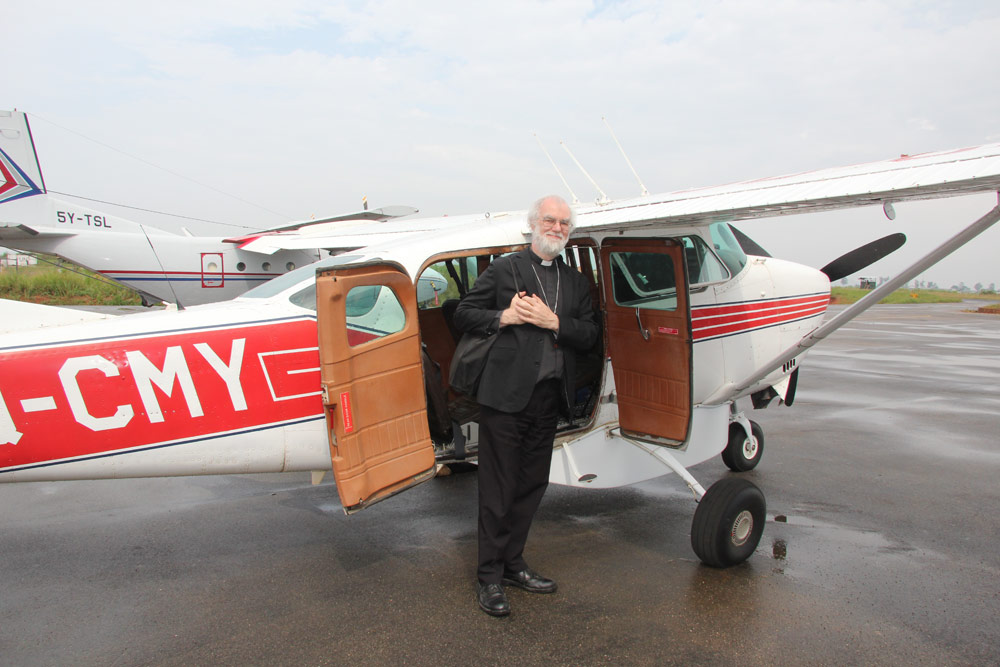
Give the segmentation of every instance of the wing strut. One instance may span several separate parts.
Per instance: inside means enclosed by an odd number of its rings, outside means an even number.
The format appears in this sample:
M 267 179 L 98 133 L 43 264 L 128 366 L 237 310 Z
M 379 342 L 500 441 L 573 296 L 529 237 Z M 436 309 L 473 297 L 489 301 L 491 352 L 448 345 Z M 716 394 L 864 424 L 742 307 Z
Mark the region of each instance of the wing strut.
M 1000 220 L 1000 203 L 968 227 L 951 238 L 904 270 L 828 321 L 824 323 L 793 346 L 773 359 L 743 381 L 723 386 L 714 394 L 704 401 L 704 405 L 718 405 L 734 399 L 794 358 L 802 354 L 818 342 L 877 303 L 889 293 L 895 290 L 962 246 Z

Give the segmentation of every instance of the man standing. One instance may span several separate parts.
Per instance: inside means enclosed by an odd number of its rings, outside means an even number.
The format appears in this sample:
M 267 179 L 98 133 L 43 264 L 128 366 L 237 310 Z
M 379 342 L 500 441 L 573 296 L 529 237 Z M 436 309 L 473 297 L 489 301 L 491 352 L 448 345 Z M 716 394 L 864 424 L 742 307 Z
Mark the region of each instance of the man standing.
M 453 320 L 458 329 L 483 334 L 499 331 L 484 368 L 477 395 L 480 406 L 479 434 L 478 603 L 482 610 L 493 616 L 507 616 L 511 610 L 502 584 L 512 585 L 534 593 L 554 593 L 557 583 L 530 570 L 522 554 L 534 514 L 547 487 L 555 431 L 560 410 L 567 413 L 574 390 L 575 353 L 592 347 L 598 334 L 587 280 L 559 258 L 573 229 L 573 214 L 566 201 L 555 195 L 537 200 L 527 215 L 532 232 L 531 248 L 492 262 L 458 306 Z

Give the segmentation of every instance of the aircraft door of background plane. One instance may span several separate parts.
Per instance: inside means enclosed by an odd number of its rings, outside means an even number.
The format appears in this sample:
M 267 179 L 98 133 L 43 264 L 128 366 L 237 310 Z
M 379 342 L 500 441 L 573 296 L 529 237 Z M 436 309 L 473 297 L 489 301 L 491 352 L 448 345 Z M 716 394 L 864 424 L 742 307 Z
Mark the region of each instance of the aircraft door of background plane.
M 414 284 L 406 274 L 393 265 L 371 264 L 344 268 L 332 268 L 321 272 L 317 279 L 317 310 L 322 389 L 335 479 L 342 504 L 348 512 L 356 511 L 435 476 L 435 459 L 428 425 Z
M 607 330 L 607 349 L 612 361 L 619 411 L 619 421 L 624 432 L 647 439 L 665 439 L 673 444 L 686 441 L 691 414 L 691 374 L 692 344 L 687 284 L 684 267 L 683 246 L 668 239 L 638 239 L 617 238 L 604 240 L 601 249 L 602 280 L 605 294 Z
M 201 253 L 202 277 L 202 287 L 207 288 L 220 288 L 224 286 L 224 274 L 223 255 L 220 253 Z

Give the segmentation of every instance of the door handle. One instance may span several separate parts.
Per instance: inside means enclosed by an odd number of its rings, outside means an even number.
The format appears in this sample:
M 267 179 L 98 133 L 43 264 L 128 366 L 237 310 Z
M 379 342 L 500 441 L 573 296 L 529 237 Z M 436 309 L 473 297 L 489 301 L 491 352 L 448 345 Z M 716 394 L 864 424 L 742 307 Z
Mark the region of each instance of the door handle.
M 648 341 L 650 338 L 650 334 L 649 330 L 644 327 L 641 321 L 640 312 L 640 308 L 636 306 L 635 312 L 639 330 L 644 340 Z

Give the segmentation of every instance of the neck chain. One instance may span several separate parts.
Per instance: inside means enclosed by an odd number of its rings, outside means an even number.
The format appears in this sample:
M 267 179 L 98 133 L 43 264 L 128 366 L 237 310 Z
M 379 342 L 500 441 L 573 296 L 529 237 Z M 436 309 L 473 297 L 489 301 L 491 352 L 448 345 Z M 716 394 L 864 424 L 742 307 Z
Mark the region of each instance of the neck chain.
M 561 279 L 560 273 L 558 269 L 558 265 L 554 265 L 555 267 L 557 280 L 555 298 L 555 303 L 550 304 L 546 293 L 544 285 L 539 276 L 533 261 L 531 267 L 540 288 L 544 300 L 546 304 L 552 311 L 555 315 L 558 307 L 558 303 Z

